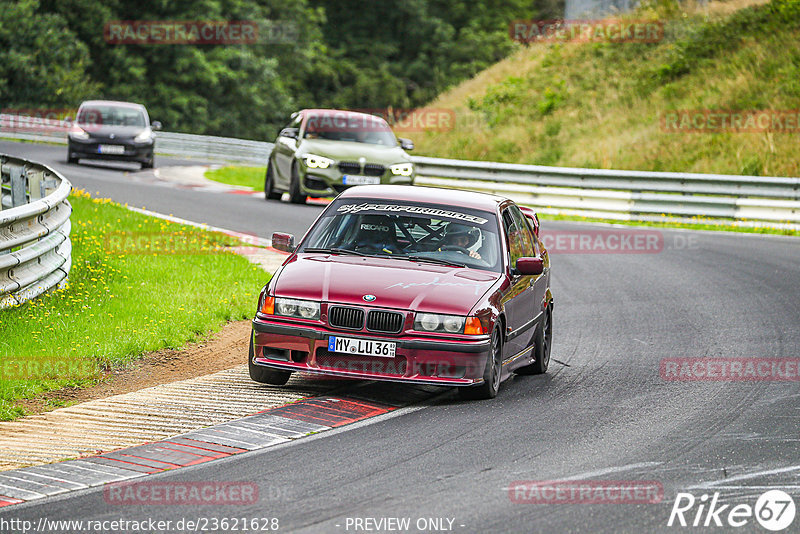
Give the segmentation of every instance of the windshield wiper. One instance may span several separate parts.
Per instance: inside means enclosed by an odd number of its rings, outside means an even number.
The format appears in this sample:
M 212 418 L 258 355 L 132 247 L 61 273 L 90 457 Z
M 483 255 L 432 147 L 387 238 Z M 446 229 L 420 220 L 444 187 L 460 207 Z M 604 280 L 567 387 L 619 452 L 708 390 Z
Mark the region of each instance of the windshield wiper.
M 397 256 L 397 258 L 402 258 L 422 262 L 426 262 L 436 264 L 458 267 L 465 268 L 466 266 L 465 264 L 447 260 L 425 256 L 413 255 L 406 256 Z
M 307 248 L 302 251 L 305 252 L 331 253 L 335 254 L 365 256 L 369 256 L 367 254 L 360 252 L 352 250 L 339 248 Z

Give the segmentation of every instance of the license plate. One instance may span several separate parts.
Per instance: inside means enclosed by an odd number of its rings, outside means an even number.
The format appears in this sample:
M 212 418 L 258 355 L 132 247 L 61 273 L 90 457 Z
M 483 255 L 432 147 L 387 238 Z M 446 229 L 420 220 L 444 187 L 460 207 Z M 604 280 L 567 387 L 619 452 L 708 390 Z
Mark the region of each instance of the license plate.
M 373 185 L 380 184 L 380 177 L 367 176 L 357 175 L 343 175 L 343 183 L 346 185 Z
M 121 145 L 99 145 L 98 152 L 102 154 L 124 154 L 125 150 L 125 147 Z
M 350 338 L 335 336 L 329 336 L 328 351 L 333 352 L 369 356 L 395 358 L 396 342 L 391 342 Z

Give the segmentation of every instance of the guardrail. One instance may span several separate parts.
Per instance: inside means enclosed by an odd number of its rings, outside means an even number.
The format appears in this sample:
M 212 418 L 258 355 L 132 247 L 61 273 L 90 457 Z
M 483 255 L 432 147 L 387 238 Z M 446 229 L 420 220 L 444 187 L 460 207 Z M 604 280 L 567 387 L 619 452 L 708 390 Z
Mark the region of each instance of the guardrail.
M 63 176 L 46 166 L 0 153 L 0 310 L 36 297 L 66 281 L 71 265 L 71 244 L 69 239 L 71 206 L 67 199 L 72 187 Z
M 412 157 L 417 169 L 417 184 L 499 193 L 545 213 L 627 220 L 660 220 L 662 215 L 681 218 L 710 218 L 722 223 L 739 223 L 744 220 L 754 224 L 788 225 L 795 227 L 800 221 L 800 178 L 769 177 L 566 168 L 420 157 Z M 202 158 L 207 160 L 264 165 L 272 148 L 273 143 L 236 139 L 165 132 L 159 132 L 156 143 L 156 153 Z M 0 129 L 0 136 L 66 142 L 66 128 L 58 121 L 35 130 L 11 131 L 6 127 Z M 0 115 L 0 125 L 14 123 L 14 117 Z
M 273 143 L 232 138 L 169 132 L 156 132 L 156 154 L 178 156 L 224 162 L 243 163 L 262 165 L 267 159 L 272 149 Z M 38 141 L 62 144 L 66 144 L 69 124 L 60 120 L 36 118 L 5 114 L 0 114 L 0 138 Z
M 800 178 L 744 176 L 548 167 L 541 166 L 415 157 L 419 184 L 458 188 L 498 193 L 545 212 L 606 218 L 639 219 L 662 215 L 793 223 L 800 223 Z

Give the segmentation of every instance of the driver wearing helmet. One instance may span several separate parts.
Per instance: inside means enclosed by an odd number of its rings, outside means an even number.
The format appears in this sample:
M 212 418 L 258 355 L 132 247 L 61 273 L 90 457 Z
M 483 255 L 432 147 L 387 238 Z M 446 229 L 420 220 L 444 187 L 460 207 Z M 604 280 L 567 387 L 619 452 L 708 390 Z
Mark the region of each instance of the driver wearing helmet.
M 454 250 L 467 254 L 471 257 L 477 259 L 482 259 L 480 253 L 468 249 L 478 241 L 478 234 L 479 230 L 470 226 L 458 223 L 451 223 L 446 227 L 444 237 L 439 251 L 448 250 Z

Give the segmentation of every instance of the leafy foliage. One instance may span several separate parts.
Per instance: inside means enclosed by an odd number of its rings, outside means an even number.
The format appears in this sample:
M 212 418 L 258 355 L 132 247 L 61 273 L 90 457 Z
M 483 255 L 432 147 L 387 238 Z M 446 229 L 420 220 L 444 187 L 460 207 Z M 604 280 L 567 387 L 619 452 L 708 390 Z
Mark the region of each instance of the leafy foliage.
M 99 98 L 134 101 L 146 105 L 153 119 L 161 121 L 168 130 L 270 140 L 292 111 L 303 107 L 402 108 L 421 106 L 447 88 L 507 56 L 516 47 L 507 34 L 511 20 L 557 16 L 563 0 L 484 0 L 479 2 L 438 0 L 342 0 L 333 4 L 319 0 L 303 0 L 288 3 L 275 0 L 203 0 L 136 2 L 117 0 L 0 0 L 0 107 L 76 107 L 82 99 Z M 104 41 L 104 25 L 114 21 L 193 21 L 271 21 L 278 27 L 293 27 L 296 38 L 287 43 L 263 43 L 243 45 L 114 45 Z

